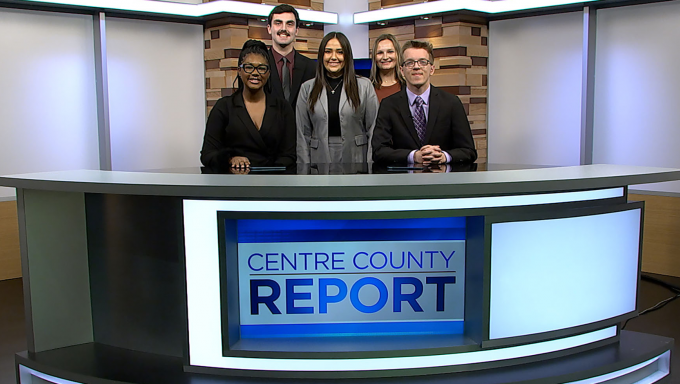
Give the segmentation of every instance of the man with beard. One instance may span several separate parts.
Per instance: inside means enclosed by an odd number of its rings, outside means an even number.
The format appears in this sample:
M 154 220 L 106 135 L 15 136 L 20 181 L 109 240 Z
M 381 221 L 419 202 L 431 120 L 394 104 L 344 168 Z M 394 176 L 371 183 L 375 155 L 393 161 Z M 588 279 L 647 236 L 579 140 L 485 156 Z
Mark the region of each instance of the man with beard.
M 315 77 L 315 62 L 297 52 L 294 48 L 295 39 L 299 30 L 300 20 L 297 10 L 288 4 L 282 4 L 275 7 L 269 14 L 267 29 L 272 38 L 272 46 L 269 52 L 269 64 L 272 69 L 269 81 L 273 95 L 286 99 L 295 110 L 298 94 L 302 83 Z
M 472 162 L 476 160 L 477 155 L 469 123 L 463 105 L 458 97 L 431 85 L 430 77 L 435 72 L 432 43 L 419 41 L 409 41 L 402 46 L 402 56 L 403 60 L 400 71 L 407 85 L 399 92 L 384 99 L 380 105 L 372 140 L 373 160 L 380 163 L 400 163 L 432 165 Z

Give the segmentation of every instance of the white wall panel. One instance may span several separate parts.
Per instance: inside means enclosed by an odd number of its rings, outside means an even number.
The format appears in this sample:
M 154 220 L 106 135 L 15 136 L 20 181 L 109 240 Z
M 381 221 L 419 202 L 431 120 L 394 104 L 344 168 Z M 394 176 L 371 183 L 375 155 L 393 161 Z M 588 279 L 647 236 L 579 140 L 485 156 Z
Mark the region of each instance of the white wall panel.
M 16 10 L 0 8 L 0 174 L 8 174 L 75 169 L 95 169 L 99 168 L 94 62 L 93 28 L 91 16 Z M 0 200 L 14 196 L 14 189 L 0 187 Z
M 327 0 L 324 4 L 324 11 L 329 12 L 334 12 L 338 14 L 338 24 L 329 24 L 324 26 L 324 33 L 327 34 L 334 31 L 341 32 L 346 35 L 350 42 L 354 58 L 369 58 L 369 29 L 368 24 L 354 24 L 353 18 L 354 12 L 359 12 L 368 11 L 368 4 L 367 0 L 347 0 L 339 1 Z
M 580 130 L 582 62 L 583 16 L 581 12 L 496 21 L 489 24 L 489 67 L 488 90 L 489 94 L 488 159 L 490 163 L 551 165 L 580 165 Z
M 598 11 L 594 129 L 594 162 L 603 163 L 680 168 L 680 73 L 677 68 L 680 61 L 680 1 L 606 9 Z M 680 182 L 647 185 L 632 188 L 680 193 Z
M 205 124 L 205 90 L 203 48 L 203 26 L 197 25 L 109 18 L 107 22 L 108 60 L 112 170 L 142 170 L 196 166 L 200 165 L 199 156 Z

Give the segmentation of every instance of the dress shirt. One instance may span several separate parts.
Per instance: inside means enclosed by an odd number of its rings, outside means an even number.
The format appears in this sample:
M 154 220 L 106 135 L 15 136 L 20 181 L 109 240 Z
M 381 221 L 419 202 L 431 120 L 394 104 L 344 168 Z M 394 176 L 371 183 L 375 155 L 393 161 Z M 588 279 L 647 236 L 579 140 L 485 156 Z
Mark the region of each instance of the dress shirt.
M 406 91 L 411 116 L 415 116 L 415 101 L 418 96 L 420 96 L 424 102 L 422 106 L 424 111 L 426 122 L 426 126 L 429 116 L 429 101 L 431 88 L 428 84 L 428 88 L 420 95 L 417 95 L 411 91 L 407 86 Z M 411 164 L 415 163 L 414 159 L 416 150 L 412 150 L 409 155 L 407 161 Z M 450 157 L 448 153 L 444 152 L 446 158 L 446 162 L 449 163 L 450 161 Z
M 283 79 L 282 74 L 283 62 L 282 58 L 285 57 L 276 51 L 277 50 L 271 49 L 276 64 L 279 77 L 279 79 Z M 293 71 L 295 59 L 295 50 L 293 49 L 289 54 L 285 56 L 289 63 L 288 67 L 291 83 L 291 87 L 293 80 Z

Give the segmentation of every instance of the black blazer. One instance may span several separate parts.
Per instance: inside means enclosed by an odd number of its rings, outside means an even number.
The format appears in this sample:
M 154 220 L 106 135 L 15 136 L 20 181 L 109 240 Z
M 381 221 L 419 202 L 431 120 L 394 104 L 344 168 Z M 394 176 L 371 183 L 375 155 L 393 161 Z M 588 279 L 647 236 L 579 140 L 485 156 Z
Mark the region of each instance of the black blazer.
M 424 144 L 437 145 L 451 156 L 451 163 L 468 162 L 473 162 L 477 159 L 477 155 L 470 127 L 463 105 L 458 97 L 431 85 L 427 126 Z M 384 99 L 380 105 L 372 140 L 373 156 L 374 162 L 389 163 L 405 163 L 411 151 L 422 148 L 412 119 L 405 86 L 401 91 Z
M 315 78 L 316 70 L 316 62 L 313 60 L 295 51 L 293 74 L 290 93 L 289 104 L 295 109 L 301 84 L 308 80 Z M 271 86 L 271 93 L 275 96 L 283 99 L 284 98 L 282 85 L 272 51 L 271 47 L 269 50 L 269 63 L 271 70 L 269 82 Z
M 219 99 L 211 111 L 207 121 L 203 145 L 200 158 L 203 165 L 213 169 L 225 169 L 229 167 L 229 160 L 235 156 L 243 156 L 249 159 L 252 166 L 287 166 L 296 163 L 296 130 L 294 112 L 285 100 L 267 95 L 265 115 L 259 132 L 251 119 L 245 106 L 241 92 L 235 94 Z

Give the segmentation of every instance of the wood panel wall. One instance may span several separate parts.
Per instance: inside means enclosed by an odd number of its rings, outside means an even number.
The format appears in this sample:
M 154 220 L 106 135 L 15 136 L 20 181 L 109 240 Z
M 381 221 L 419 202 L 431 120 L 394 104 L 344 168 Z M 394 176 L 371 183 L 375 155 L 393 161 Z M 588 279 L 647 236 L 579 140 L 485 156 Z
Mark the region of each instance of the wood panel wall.
M 271 38 L 267 31 L 267 18 L 229 17 L 211 21 L 206 24 L 204 33 L 205 48 L 206 104 L 208 114 L 218 99 L 232 94 L 237 86 L 235 82 L 238 56 L 243 45 L 248 39 L 255 39 L 263 41 L 267 46 L 271 46 Z M 303 24 L 300 28 L 295 44 L 295 49 L 302 54 L 316 60 L 320 43 L 324 35 L 323 25 L 307 25 Z M 281 3 L 290 4 L 297 8 L 323 10 L 323 1 L 300 0 L 270 1 L 249 0 L 249 2 L 277 5 Z
M 21 267 L 18 224 L 16 201 L 9 201 L 5 202 L 0 202 L 0 280 L 12 279 L 21 277 Z
M 650 195 L 630 194 L 628 200 L 645 201 L 645 209 L 643 243 L 642 271 L 659 274 L 680 277 L 680 197 L 671 197 Z
M 374 10 L 378 9 L 404 5 L 414 4 L 426 2 L 429 0 L 369 0 L 369 10 Z
M 376 37 L 383 33 L 393 33 L 401 43 L 411 39 L 426 40 L 432 43 L 435 49 L 435 65 L 436 71 L 432 78 L 432 84 L 459 96 L 464 106 L 469 119 L 479 158 L 477 163 L 487 163 L 487 133 L 488 23 L 482 18 L 455 15 L 435 18 L 390 22 L 383 26 L 371 24 L 369 35 L 369 47 L 373 44 Z M 219 98 L 230 95 L 234 92 L 236 75 L 237 60 L 240 49 L 247 39 L 260 39 L 270 47 L 271 41 L 266 29 L 266 19 L 229 17 L 206 23 L 205 34 L 206 109 L 208 114 Z M 296 50 L 311 58 L 316 58 L 320 42 L 324 35 L 322 25 L 301 27 L 295 43 Z M 288 1 L 278 0 L 299 7 L 323 10 L 323 2 L 307 0 Z M 369 2 L 369 8 L 376 9 L 381 7 L 399 5 L 413 1 L 401 1 L 379 0 Z M 268 4 L 279 4 L 268 0 L 264 0 Z M 248 0 L 259 3 L 261 0 Z

